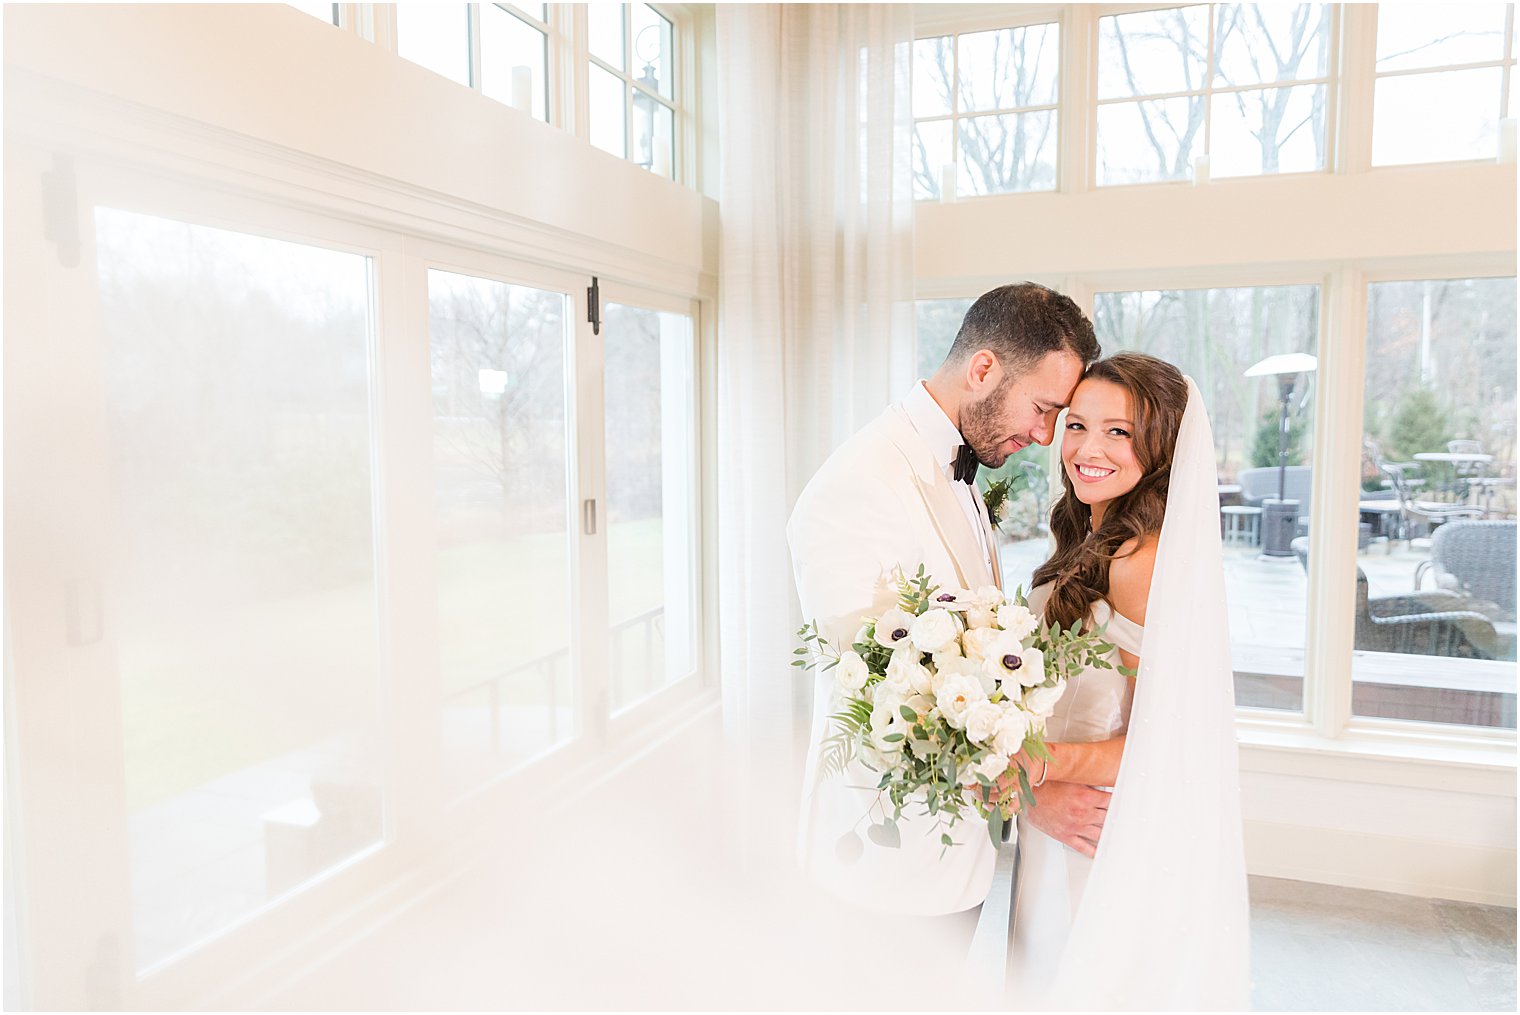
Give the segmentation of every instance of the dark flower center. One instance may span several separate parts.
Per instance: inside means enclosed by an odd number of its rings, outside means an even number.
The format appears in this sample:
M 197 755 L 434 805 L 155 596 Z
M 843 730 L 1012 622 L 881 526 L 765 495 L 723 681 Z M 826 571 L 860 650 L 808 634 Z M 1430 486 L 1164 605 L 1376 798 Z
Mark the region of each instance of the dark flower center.
M 1021 658 L 1013 654 L 1007 654 L 1002 659 L 1002 663 L 1005 668 L 1009 670 L 1017 669 L 1021 664 Z
M 940 602 L 951 602 L 955 601 L 955 597 L 950 594 L 943 594 L 936 598 Z
M 906 629 L 899 628 L 893 631 L 892 636 L 893 640 L 900 640 L 904 638 L 908 635 L 908 631 Z

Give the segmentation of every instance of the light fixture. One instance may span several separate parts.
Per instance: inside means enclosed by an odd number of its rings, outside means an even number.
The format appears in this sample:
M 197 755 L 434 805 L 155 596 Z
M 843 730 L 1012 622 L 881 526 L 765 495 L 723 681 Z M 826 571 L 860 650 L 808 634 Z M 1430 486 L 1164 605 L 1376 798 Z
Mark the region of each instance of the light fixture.
M 659 92 L 659 82 L 656 65 L 661 56 L 662 43 L 659 24 L 650 24 L 640 30 L 634 40 L 634 54 L 644 65 L 640 74 L 635 80 L 645 88 L 634 87 L 632 99 L 634 118 L 636 156 L 633 161 L 646 169 L 656 169 L 655 141 L 656 119 L 660 104 L 653 96 Z

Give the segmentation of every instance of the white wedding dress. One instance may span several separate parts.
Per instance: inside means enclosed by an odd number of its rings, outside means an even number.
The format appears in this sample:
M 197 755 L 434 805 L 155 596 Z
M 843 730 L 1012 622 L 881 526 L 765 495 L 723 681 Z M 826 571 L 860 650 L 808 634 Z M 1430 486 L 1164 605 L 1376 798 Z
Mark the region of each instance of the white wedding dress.
M 1010 984 L 1017 1007 L 1072 1010 L 1249 1010 L 1249 920 L 1226 597 L 1220 540 L 1215 448 L 1201 394 L 1188 378 L 1188 403 L 1180 426 L 1143 629 L 1101 602 L 1094 606 L 1094 621 L 1108 620 L 1107 639 L 1141 658 L 1134 684 L 1115 670 L 1093 669 L 1073 678 L 1048 727 L 1049 741 L 1099 741 L 1124 732 L 1127 738 L 1095 859 L 1089 860 L 1019 820 L 1022 869 L 1018 873 Z M 1046 590 L 1031 592 L 1032 605 L 1043 609 Z
M 1010 982 L 1021 1007 L 1035 1007 L 1050 984 L 1081 901 L 1093 860 L 1048 836 L 1020 817 L 1018 821 L 1019 862 L 1014 902 L 1014 926 L 1010 957 Z M 1108 657 L 1115 669 L 1086 668 L 1070 679 L 1047 724 L 1047 742 L 1084 743 L 1106 740 L 1124 733 L 1128 726 L 1134 690 L 1134 680 L 1119 673 L 1119 648 L 1139 657 L 1144 628 L 1112 610 L 1105 600 L 1095 602 L 1092 617 L 1095 625 L 1107 624 L 1104 638 L 1116 647 Z M 1029 592 L 1030 609 L 1042 616 L 1049 590 L 1044 584 Z

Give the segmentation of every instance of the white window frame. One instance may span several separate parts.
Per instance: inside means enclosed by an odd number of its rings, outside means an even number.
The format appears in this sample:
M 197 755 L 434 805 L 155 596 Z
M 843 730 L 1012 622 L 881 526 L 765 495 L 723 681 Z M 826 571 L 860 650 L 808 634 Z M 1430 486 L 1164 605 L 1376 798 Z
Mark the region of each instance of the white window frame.
M 1506 3 L 1503 55 L 1499 59 L 1459 64 L 1441 64 L 1424 67 L 1379 71 L 1376 66 L 1377 22 L 1377 4 L 1367 4 L 1371 38 L 1366 58 L 1371 74 L 1368 85 L 1367 134 L 1368 164 L 1375 170 L 1394 169 L 1419 165 L 1477 163 L 1491 161 L 1483 157 L 1472 159 L 1440 159 L 1416 162 L 1375 164 L 1370 161 L 1373 142 L 1376 83 L 1385 79 L 1461 71 L 1500 68 L 1501 78 L 1499 121 L 1515 117 L 1516 110 L 1510 108 L 1511 82 L 1516 72 L 1517 57 L 1515 36 L 1516 22 L 1516 3 Z
M 1336 169 L 1338 88 L 1341 79 L 1340 50 L 1342 4 L 1328 2 L 1328 31 L 1326 72 L 1323 76 L 1243 85 L 1215 86 L 1214 40 L 1218 2 L 1184 4 L 1138 4 L 1108 5 L 1090 8 L 1092 29 L 1088 52 L 1088 86 L 1091 100 L 1087 105 L 1087 133 L 1091 140 L 1087 156 L 1086 172 L 1090 188 L 1106 190 L 1110 188 L 1191 185 L 1193 174 L 1178 180 L 1154 180 L 1129 183 L 1098 183 L 1098 111 L 1101 106 L 1200 96 L 1203 103 L 1203 156 L 1212 156 L 1212 100 L 1215 95 L 1304 86 L 1324 85 L 1325 91 L 1325 117 L 1324 166 L 1315 170 L 1223 177 L 1227 182 L 1332 173 Z M 1100 20 L 1111 16 L 1198 6 L 1208 7 L 1207 59 L 1202 89 L 1099 99 L 1098 83 Z
M 422 186 L 364 178 L 312 157 L 189 122 L 145 120 L 135 132 L 114 133 L 118 109 L 49 96 L 17 123 L 18 147 L 54 143 L 62 129 L 95 139 L 76 154 L 80 180 L 108 180 L 108 186 L 80 190 L 124 194 L 114 206 L 371 256 L 376 316 L 371 416 L 385 451 L 374 476 L 378 607 L 387 641 L 381 658 L 385 720 L 385 836 L 332 868 L 293 894 L 271 901 L 137 977 L 127 970 L 120 1006 L 151 1009 L 181 1007 L 188 998 L 234 1001 L 241 989 L 269 986 L 263 972 L 250 973 L 246 957 L 255 953 L 290 971 L 299 965 L 293 954 L 275 954 L 270 942 L 299 940 L 321 922 L 359 930 L 365 915 L 351 900 L 377 897 L 416 870 L 418 855 L 446 827 L 467 828 L 503 811 L 505 801 L 543 807 L 630 763 L 718 703 L 716 583 L 716 463 L 713 448 L 699 436 L 695 457 L 698 604 L 695 672 L 612 717 L 590 673 L 576 693 L 586 719 L 577 739 L 493 779 L 447 807 L 439 792 L 437 734 L 400 717 L 430 713 L 438 705 L 436 638 L 431 635 L 434 585 L 427 580 L 431 547 L 419 544 L 416 532 L 432 530 L 430 498 L 405 478 L 429 475 L 429 409 L 426 355 L 416 338 L 427 333 L 425 253 L 450 244 L 460 269 L 550 289 L 574 272 L 569 311 L 578 331 L 589 331 L 585 285 L 593 275 L 651 306 L 678 309 L 693 316 L 695 412 L 701 428 L 714 426 L 714 294 L 708 278 L 606 249 L 602 240 L 499 214 L 460 216 L 453 201 Z M 84 997 L 73 959 L 40 942 L 26 991 L 35 1000 Z M 80 913 L 79 930 L 131 933 L 117 892 Z M 585 498 L 588 455 L 579 454 L 571 471 Z M 40 895 L 74 892 L 78 885 L 46 881 Z M 111 698 L 87 703 L 109 726 Z M 28 240 L 45 259 L 55 252 L 40 236 Z M 579 443 L 602 438 L 582 424 Z M 595 561 L 582 552 L 580 575 Z M 566 409 L 585 411 L 584 397 Z
M 542 22 L 510 3 L 495 4 L 507 15 L 516 18 L 528 27 L 545 35 L 545 75 L 547 124 L 563 128 L 566 120 L 562 69 L 566 61 L 567 9 L 578 5 L 550 3 L 546 5 L 547 22 Z M 340 25 L 375 43 L 399 59 L 407 59 L 400 55 L 395 3 L 340 4 Z M 480 3 L 467 3 L 469 86 L 463 86 L 483 96 L 480 13 Z M 492 97 L 504 106 L 510 104 Z
M 952 50 L 951 113 L 913 118 L 915 139 L 919 123 L 949 122 L 951 135 L 950 164 L 956 166 L 956 194 L 938 197 L 915 197 L 915 202 L 970 200 L 1014 194 L 1043 194 L 1061 191 L 1065 168 L 1067 113 L 1068 20 L 1063 9 L 1029 5 L 1031 9 L 1021 10 L 1009 6 L 1003 13 L 971 18 L 920 18 L 915 21 L 915 42 L 950 37 Z M 1028 28 L 1052 24 L 1058 31 L 1055 103 L 1012 107 L 964 112 L 960 110 L 959 37 L 995 30 Z M 1003 191 L 991 194 L 960 194 L 958 123 L 962 120 L 988 116 L 1040 112 L 1054 112 L 1056 119 L 1055 156 L 1055 183 L 1048 189 Z
M 1091 317 L 1097 292 L 1235 288 L 1313 284 L 1320 287 L 1320 317 L 1313 453 L 1317 466 L 1309 510 L 1311 547 L 1309 559 L 1302 711 L 1239 706 L 1236 710 L 1237 736 L 1243 748 L 1251 749 L 1255 769 L 1403 784 L 1403 779 L 1429 779 L 1429 761 L 1485 772 L 1498 793 L 1507 778 L 1513 791 L 1516 730 L 1352 716 L 1352 632 L 1349 620 L 1354 610 L 1356 538 L 1335 522 L 1355 509 L 1361 450 L 1368 282 L 1452 278 L 1506 277 L 1515 273 L 1514 257 L 1481 255 L 1414 259 L 1394 267 L 1356 262 L 1250 266 L 1114 273 L 1084 272 L 1046 281 L 1072 297 Z M 975 298 L 982 290 L 964 282 L 919 283 L 914 299 Z
M 695 140 L 692 111 L 696 68 L 693 51 L 691 16 L 683 5 L 652 3 L 646 4 L 671 24 L 671 49 L 672 97 L 668 99 L 640 83 L 631 70 L 635 59 L 631 26 L 631 3 L 618 4 L 623 22 L 623 52 L 626 70 L 619 70 L 591 53 L 589 48 L 588 15 L 585 4 L 573 4 L 577 21 L 575 66 L 577 94 L 588 97 L 591 68 L 596 67 L 618 78 L 624 87 L 624 160 L 653 172 L 652 167 L 644 167 L 633 159 L 634 124 L 633 103 L 635 94 L 641 94 L 671 111 L 672 118 L 671 178 L 680 184 L 691 180 L 690 164 Z M 579 121 L 585 126 L 577 133 L 590 143 L 589 102 L 581 97 L 577 105 L 583 112 Z

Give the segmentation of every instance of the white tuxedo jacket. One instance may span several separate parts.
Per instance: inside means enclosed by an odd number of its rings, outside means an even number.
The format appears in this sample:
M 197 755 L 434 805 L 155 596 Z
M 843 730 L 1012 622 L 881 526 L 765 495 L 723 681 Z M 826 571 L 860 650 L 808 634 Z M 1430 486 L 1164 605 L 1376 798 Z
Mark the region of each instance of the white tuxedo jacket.
M 786 530 L 804 619 L 817 624 L 825 638 L 841 650 L 849 648 L 864 617 L 878 615 L 896 603 L 895 568 L 911 576 L 922 563 L 936 585 L 973 589 L 1000 582 L 994 551 L 991 569 L 945 470 L 900 404 L 895 404 L 841 445 L 812 478 L 796 503 Z M 804 869 L 827 890 L 862 908 L 893 913 L 939 916 L 980 905 L 989 890 L 995 857 L 984 823 L 973 813 L 957 823 L 950 835 L 959 844 L 943 851 L 935 818 L 918 815 L 921 806 L 908 805 L 899 824 L 901 848 L 878 847 L 867 835 L 869 823 L 882 820 L 874 787 L 880 776 L 854 762 L 842 776 L 819 780 L 818 763 L 822 740 L 833 732 L 828 721 L 840 701 L 834 671 L 817 673 L 811 738 L 802 797 L 799 850 Z M 840 839 L 853 832 L 864 845 L 864 853 L 852 859 L 840 847 Z M 988 547 L 996 547 L 979 495 L 975 498 Z M 890 801 L 880 798 L 890 817 Z

